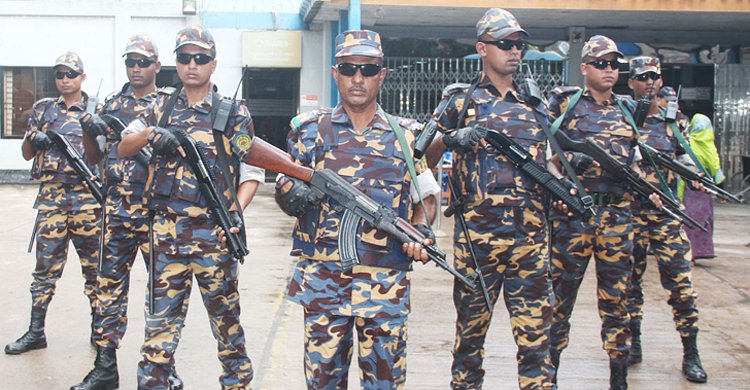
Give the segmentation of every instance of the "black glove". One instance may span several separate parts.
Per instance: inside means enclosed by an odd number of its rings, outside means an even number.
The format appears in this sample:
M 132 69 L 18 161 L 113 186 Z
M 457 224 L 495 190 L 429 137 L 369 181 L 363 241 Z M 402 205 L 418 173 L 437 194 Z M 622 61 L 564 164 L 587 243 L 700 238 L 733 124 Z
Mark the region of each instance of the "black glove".
M 484 138 L 486 136 L 487 132 L 486 128 L 472 127 L 464 127 L 444 136 L 443 141 L 448 148 L 460 152 L 468 152 L 474 149 L 480 139 Z
M 305 182 L 295 178 L 285 176 L 278 180 L 275 187 L 275 199 L 280 208 L 288 215 L 299 218 L 301 217 L 311 209 L 319 204 L 322 198 L 311 188 Z M 292 182 L 292 188 L 286 192 L 282 192 L 282 187 L 289 182 Z
M 577 175 L 581 175 L 594 163 L 594 159 L 586 154 L 578 152 L 567 152 L 573 155 L 570 161 L 571 166 L 574 170 Z
M 424 224 L 420 223 L 413 226 L 428 239 L 432 240 L 434 244 L 436 238 L 434 233 L 430 228 L 430 227 Z
M 29 141 L 32 147 L 37 150 L 47 150 L 52 146 L 52 142 L 48 136 L 43 132 L 35 129 L 29 137 Z
M 165 129 L 157 127 L 152 131 L 154 132 L 151 144 L 154 153 L 167 156 L 173 156 L 177 154 L 177 150 L 180 144 L 176 137 L 172 133 Z
M 241 242 L 247 245 L 246 232 L 244 225 L 242 214 L 241 212 L 232 209 L 229 213 L 232 221 L 232 225 L 239 228 L 240 230 L 239 234 L 241 238 Z
M 88 116 L 88 120 L 83 120 L 86 118 L 81 118 L 79 122 L 80 122 L 82 130 L 87 133 L 90 137 L 95 138 L 98 136 L 106 134 L 106 131 L 109 126 L 104 122 L 100 116 L 94 114 Z

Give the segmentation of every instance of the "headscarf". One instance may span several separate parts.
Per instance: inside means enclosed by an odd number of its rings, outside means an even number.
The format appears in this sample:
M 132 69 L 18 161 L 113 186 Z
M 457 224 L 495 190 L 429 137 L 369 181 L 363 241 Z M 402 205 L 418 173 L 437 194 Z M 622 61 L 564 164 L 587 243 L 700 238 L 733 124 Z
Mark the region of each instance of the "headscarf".
M 714 142 L 714 131 L 711 121 L 707 116 L 698 113 L 693 116 L 690 122 L 689 131 L 689 140 L 690 146 L 698 159 L 712 177 L 716 184 L 720 184 L 726 179 L 721 169 L 720 160 L 717 149 Z M 684 183 L 681 183 L 678 192 L 679 197 L 683 199 Z

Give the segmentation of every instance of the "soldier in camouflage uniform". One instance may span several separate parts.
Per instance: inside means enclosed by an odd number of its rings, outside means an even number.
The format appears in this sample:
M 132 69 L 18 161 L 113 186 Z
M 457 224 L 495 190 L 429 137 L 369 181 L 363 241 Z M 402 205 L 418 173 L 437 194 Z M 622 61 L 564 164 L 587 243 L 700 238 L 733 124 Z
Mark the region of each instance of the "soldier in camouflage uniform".
M 61 95 L 58 99 L 47 98 L 34 103 L 34 111 L 22 144 L 23 157 L 27 160 L 34 158 L 31 174 L 32 180 L 40 183 L 40 189 L 33 208 L 38 209 L 36 247 L 36 264 L 30 289 L 32 297 L 31 323 L 28 331 L 19 339 L 5 347 L 5 354 L 18 354 L 34 349 L 46 348 L 47 344 L 44 332 L 45 318 L 48 306 L 55 292 L 55 286 L 62 274 L 67 256 L 69 241 L 72 241 L 80 259 L 85 282 L 84 293 L 89 300 L 93 314 L 96 301 L 96 260 L 98 256 L 98 243 L 100 206 L 84 185 L 83 180 L 74 170 L 59 148 L 55 147 L 46 133 L 53 131 L 67 138 L 79 153 L 83 153 L 81 126 L 79 120 L 85 112 L 89 97 L 80 89 L 86 77 L 82 61 L 78 55 L 72 52 L 68 52 L 57 58 L 54 66 L 56 86 Z
M 216 179 L 217 190 L 224 195 L 225 204 L 232 204 L 230 186 L 237 186 L 240 164 L 251 144 L 254 131 L 250 115 L 244 107 L 236 106 L 222 135 L 222 145 L 215 145 L 211 119 L 221 99 L 210 79 L 216 68 L 216 47 L 212 35 L 201 26 L 191 26 L 178 32 L 176 42 L 177 73 L 185 87 L 168 95 L 160 94 L 125 130 L 118 150 L 119 156 L 132 156 L 149 144 L 154 153 L 144 191 L 148 207 L 153 213 L 154 267 L 153 314 L 146 313 L 146 335 L 142 350 L 143 358 L 138 367 L 138 389 L 168 389 L 175 352 L 184 322 L 188 300 L 195 276 L 208 314 L 213 334 L 218 344 L 218 355 L 222 368 L 220 382 L 222 389 L 248 389 L 253 376 L 252 364 L 246 352 L 244 331 L 240 323 L 240 310 L 238 287 L 238 265 L 217 237 L 216 226 L 207 209 L 196 179 L 173 132 L 179 128 L 192 137 L 203 152 Z M 224 148 L 229 159 L 227 168 L 231 177 L 225 177 L 219 161 L 217 147 Z M 174 93 L 178 93 L 172 112 L 166 112 L 168 102 Z M 156 127 L 165 114 L 165 128 Z M 238 213 L 234 212 L 235 223 L 239 226 Z
M 477 145 L 485 134 L 475 125 L 504 132 L 530 153 L 539 164 L 546 165 L 546 137 L 535 113 L 546 122 L 547 110 L 543 103 L 536 107 L 527 102 L 527 97 L 513 81 L 524 47 L 523 35 L 527 35 L 510 12 L 496 7 L 487 11 L 476 26 L 478 40 L 476 48 L 483 61 L 483 73 L 475 85 L 453 84 L 444 90 L 443 103 L 453 100 L 441 117 L 436 117 L 443 137 L 435 140 L 429 153 L 435 148 L 447 147 L 453 150 L 453 180 L 467 203 L 464 215 L 480 269 L 485 278 L 492 305 L 498 300 L 502 289 L 517 347 L 518 383 L 520 389 L 553 389 L 549 352 L 549 334 L 551 314 L 548 250 L 548 230 L 543 189 L 514 166 L 504 155 L 491 152 Z M 451 387 L 455 389 L 481 389 L 485 373 L 482 366 L 485 351 L 483 347 L 493 314 L 486 307 L 481 289 L 472 289 L 456 281 L 454 285 L 453 298 L 457 313 L 456 332 L 453 354 Z M 456 269 L 464 273 L 475 272 L 467 240 L 458 221 L 454 229 L 454 253 Z
M 643 315 L 643 299 L 642 278 L 646 269 L 648 248 L 651 247 L 656 257 L 662 286 L 669 292 L 668 302 L 673 308 L 674 321 L 683 343 L 684 349 L 683 372 L 687 379 L 694 382 L 706 382 L 707 376 L 701 364 L 696 345 L 696 339 L 698 331 L 698 311 L 695 304 L 696 296 L 691 280 L 692 258 L 689 240 L 680 222 L 647 204 L 642 200 L 638 200 L 633 203 L 634 248 L 633 253 L 634 267 L 628 294 L 628 306 L 632 339 L 629 360 L 630 364 L 642 362 L 641 335 L 641 322 Z M 675 136 L 674 130 L 681 131 L 687 124 L 684 117 L 678 118 L 676 123 L 670 124 L 665 117 L 665 110 L 659 107 L 657 99 L 653 99 L 646 119 L 640 130 L 640 141 L 675 159 L 686 153 Z M 653 96 L 662 85 L 659 59 L 652 57 L 637 57 L 630 60 L 630 73 L 628 85 L 633 91 L 636 101 L 644 96 Z M 659 178 L 651 165 L 642 163 L 648 181 L 657 186 L 661 185 Z M 676 190 L 677 177 L 672 171 L 660 170 L 661 174 L 666 180 L 668 186 L 672 191 Z M 634 100 L 629 106 L 636 108 Z
M 148 211 L 142 202 L 144 186 L 148 173 L 148 160 L 138 161 L 134 158 L 118 159 L 117 150 L 121 135 L 110 128 L 98 115 L 93 115 L 82 122 L 84 145 L 87 155 L 95 164 L 105 158 L 103 166 L 106 197 L 102 261 L 97 280 L 97 311 L 95 316 L 93 337 L 97 347 L 97 355 L 94 366 L 81 383 L 72 386 L 70 390 L 94 390 L 119 384 L 116 356 L 116 351 L 126 330 L 130 271 L 139 248 L 145 260 L 148 256 Z M 107 98 L 100 115 L 110 115 L 120 120 L 125 126 L 131 122 L 157 98 L 155 79 L 160 69 L 157 47 L 148 35 L 136 35 L 128 40 L 124 53 L 126 69 L 129 82 L 122 87 L 121 91 Z M 171 389 L 182 389 L 181 380 L 172 372 Z M 105 136 L 104 152 L 100 150 L 96 138 Z
M 305 344 L 304 363 L 308 389 L 346 389 L 355 331 L 357 335 L 361 386 L 366 389 L 399 389 L 404 387 L 406 376 L 406 352 L 407 316 L 410 310 L 410 272 L 413 259 L 426 260 L 426 251 L 416 244 L 403 245 L 367 223 L 362 224 L 358 252 L 360 263 L 348 269 L 343 268 L 337 243 L 338 229 L 343 213 L 334 201 L 325 200 L 321 203 L 310 202 L 300 213 L 294 229 L 292 254 L 300 258 L 288 289 L 288 298 L 304 307 Z M 403 218 L 426 229 L 425 209 L 415 194 L 414 178 L 407 173 L 407 163 L 419 124 L 413 120 L 388 116 L 377 103 L 377 94 L 387 70 L 382 68 L 382 53 L 379 35 L 371 31 L 355 30 L 339 34 L 336 39 L 336 65 L 331 69 L 343 101 L 332 109 L 321 109 L 295 117 L 288 138 L 289 151 L 296 163 L 316 169 L 331 169 L 379 203 L 392 207 Z M 312 191 L 303 182 L 285 177 L 279 180 L 279 192 Z M 402 150 L 396 132 L 403 132 L 410 150 Z M 432 177 L 422 164 L 416 163 L 416 173 Z M 279 194 L 281 208 L 289 213 L 289 206 Z M 420 189 L 426 192 L 426 186 L 420 181 Z
M 586 190 L 594 199 L 598 207 L 596 215 L 584 219 L 579 217 L 567 219 L 553 216 L 552 243 L 553 252 L 551 270 L 555 299 L 551 336 L 552 342 L 551 355 L 555 369 L 559 367 L 560 354 L 568 345 L 571 315 L 579 288 L 592 254 L 596 264 L 598 307 L 602 323 L 601 337 L 610 361 L 610 389 L 625 389 L 630 335 L 628 320 L 626 289 L 632 272 L 633 226 L 630 206 L 633 196 L 623 184 L 595 165 L 579 176 Z M 622 98 L 611 92 L 618 78 L 618 58 L 623 57 L 611 39 L 598 35 L 590 38 L 583 47 L 581 70 L 586 83 L 583 90 L 577 87 L 560 87 L 552 92 L 549 103 L 552 121 L 564 114 L 564 119 L 559 129 L 574 140 L 591 139 L 622 163 L 632 163 L 635 170 L 640 156 L 631 145 L 633 131 L 617 101 Z M 569 104 L 574 96 L 580 96 L 580 100 L 574 106 Z

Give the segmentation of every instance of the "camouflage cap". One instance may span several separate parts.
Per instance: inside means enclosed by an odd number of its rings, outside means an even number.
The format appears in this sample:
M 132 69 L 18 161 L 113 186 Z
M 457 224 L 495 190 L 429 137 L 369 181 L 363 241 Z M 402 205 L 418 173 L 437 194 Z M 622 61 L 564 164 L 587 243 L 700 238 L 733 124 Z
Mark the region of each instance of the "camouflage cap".
M 514 33 L 519 32 L 528 36 L 528 33 L 524 30 L 521 27 L 513 14 L 506 10 L 499 8 L 491 8 L 485 12 L 484 16 L 477 22 L 476 26 L 477 38 L 478 38 L 487 33 L 495 39 L 502 39 Z
M 210 49 L 215 48 L 215 42 L 213 37 L 208 30 L 201 26 L 194 25 L 189 27 L 184 28 L 177 33 L 176 37 L 175 52 L 181 47 L 185 45 L 190 44 L 206 49 Z
M 668 101 L 677 101 L 678 99 L 677 92 L 672 87 L 668 86 L 665 86 L 661 88 L 657 94 L 658 97 L 662 97 Z
M 625 56 L 618 50 L 615 42 L 611 39 L 602 35 L 594 35 L 584 45 L 581 56 L 581 58 L 589 57 L 596 58 L 612 53 L 616 54 L 621 58 Z
M 158 57 L 158 50 L 151 37 L 147 35 L 143 34 L 139 34 L 130 38 L 127 43 L 123 56 L 133 53 L 142 55 L 146 57 L 151 58 Z
M 632 78 L 638 75 L 649 72 L 654 72 L 661 75 L 660 67 L 660 63 L 659 59 L 655 57 L 645 56 L 639 56 L 631 59 L 629 63 L 630 70 L 629 77 Z
M 350 30 L 342 33 L 337 36 L 335 42 L 335 58 L 350 56 L 362 56 L 380 58 L 384 56 L 381 45 L 380 37 L 378 33 L 367 30 Z
M 84 68 L 83 63 L 79 55 L 73 52 L 67 52 L 57 57 L 57 58 L 53 67 L 54 68 L 58 66 L 66 66 L 71 69 L 79 73 L 84 73 Z

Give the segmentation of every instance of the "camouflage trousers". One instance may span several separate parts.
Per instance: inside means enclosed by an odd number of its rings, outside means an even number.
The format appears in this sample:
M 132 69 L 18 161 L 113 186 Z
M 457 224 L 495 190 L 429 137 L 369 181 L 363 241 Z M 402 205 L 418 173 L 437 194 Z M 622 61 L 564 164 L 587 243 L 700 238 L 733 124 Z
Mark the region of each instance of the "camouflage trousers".
M 406 365 L 407 317 L 371 318 L 333 315 L 304 308 L 305 342 L 304 360 L 307 389 L 324 390 L 346 389 L 348 384 L 348 374 L 352 356 L 354 331 L 357 333 L 361 389 L 404 389 L 406 377 Z
M 230 255 L 225 253 L 204 253 L 180 254 L 157 252 L 155 258 L 154 315 L 146 313 L 145 340 L 141 350 L 143 358 L 138 367 L 138 389 L 169 389 L 168 376 L 174 364 L 174 356 L 180 337 L 185 318 L 194 276 L 199 287 L 204 305 L 207 311 L 213 335 L 218 345 L 218 357 L 222 367 L 222 374 L 219 379 L 222 389 L 249 389 L 253 374 L 252 364 L 246 352 L 244 331 L 240 323 L 240 311 L 238 287 L 238 264 Z
M 118 348 L 126 330 L 130 273 L 139 248 L 143 257 L 147 262 L 148 256 L 148 218 L 131 218 L 112 214 L 108 214 L 104 238 L 103 259 L 97 282 L 96 298 L 98 302 L 96 314 L 94 318 L 94 337 L 98 346 L 105 348 Z
M 668 303 L 672 306 L 673 318 L 677 329 L 682 337 L 686 337 L 696 335 L 698 331 L 698 311 L 696 305 L 696 295 L 691 281 L 692 257 L 689 241 L 681 223 L 674 219 L 663 215 L 637 215 L 634 219 L 635 234 L 633 255 L 634 263 L 634 268 L 628 293 L 628 308 L 631 318 L 643 318 L 643 294 L 642 281 L 647 265 L 647 253 L 649 246 L 653 249 L 657 262 L 662 287 L 669 292 Z
M 551 275 L 555 298 L 551 335 L 553 348 L 560 354 L 569 343 L 570 319 L 579 288 L 592 255 L 595 261 L 597 280 L 598 313 L 602 321 L 601 336 L 604 350 L 608 353 L 610 361 L 623 364 L 627 361 L 630 341 L 629 318 L 627 310 L 627 288 L 632 270 L 633 230 L 630 202 L 624 201 L 619 204 L 600 206 L 596 215 L 585 219 L 572 217 L 554 220 L 552 230 L 553 254 L 551 266 Z
M 70 241 L 72 241 L 80 260 L 84 279 L 84 293 L 89 300 L 93 311 L 95 307 L 98 250 L 100 229 L 99 224 L 100 208 L 95 210 L 62 212 L 57 210 L 40 210 L 40 219 L 36 241 L 36 264 L 30 289 L 34 307 L 46 310 L 55 292 L 56 284 L 62 274 L 66 261 Z
M 543 211 L 517 207 L 484 207 L 474 209 L 465 214 L 478 262 L 485 278 L 492 305 L 498 300 L 501 290 L 510 319 L 512 332 L 517 346 L 518 384 L 521 389 L 541 389 L 552 388 L 552 371 L 549 350 L 549 332 L 551 321 L 551 284 L 548 277 L 549 270 L 547 228 L 546 218 Z M 455 389 L 478 389 L 482 387 L 485 372 L 482 368 L 485 338 L 492 319 L 492 313 L 487 310 L 481 289 L 471 289 L 455 281 L 453 297 L 457 313 L 456 332 L 453 355 L 451 387 Z M 456 269 L 465 274 L 470 274 L 474 268 L 467 243 L 457 221 L 456 225 L 454 253 Z

